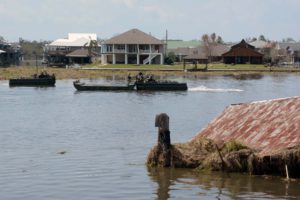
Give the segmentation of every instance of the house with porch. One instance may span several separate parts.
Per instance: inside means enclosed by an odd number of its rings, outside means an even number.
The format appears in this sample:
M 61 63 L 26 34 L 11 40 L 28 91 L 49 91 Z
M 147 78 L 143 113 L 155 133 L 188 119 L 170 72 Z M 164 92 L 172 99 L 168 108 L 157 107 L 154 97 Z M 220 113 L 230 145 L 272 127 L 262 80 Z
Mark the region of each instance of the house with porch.
M 0 41 L 0 67 L 4 67 L 12 65 L 20 65 L 22 54 L 20 45 L 16 43 L 9 43 L 4 41 Z
M 275 49 L 277 50 L 276 53 L 276 60 L 279 62 L 285 62 L 291 64 L 295 64 L 295 63 L 299 64 L 300 62 L 300 43 L 298 42 L 278 42 L 276 45 Z
M 248 64 L 246 63 L 253 64 L 262 64 L 263 58 L 263 54 L 255 50 L 255 47 L 249 44 L 244 40 L 241 41 L 241 42 L 235 45 L 233 45 L 229 51 L 222 54 L 223 60 L 225 64 Z
M 132 29 L 128 31 L 111 38 L 111 39 L 104 41 L 101 45 L 101 60 L 103 64 L 138 64 L 136 65 L 143 64 L 164 64 L 164 56 L 165 46 L 164 42 L 156 38 L 137 29 Z
M 48 63 L 48 66 L 64 66 L 74 64 L 87 64 L 91 62 L 91 57 L 96 53 L 100 54 L 100 46 L 93 47 L 93 52 L 87 49 L 91 46 L 90 45 L 91 41 L 97 41 L 97 35 L 93 33 L 69 33 L 68 38 L 64 39 L 58 39 L 49 44 L 45 46 L 44 51 L 45 57 Z
M 174 49 L 168 49 L 168 53 L 173 52 L 179 62 L 195 62 L 201 64 L 211 62 L 222 62 L 222 54 L 226 52 L 230 49 L 228 45 L 218 44 L 213 44 L 208 47 L 208 48 L 203 45 L 202 45 L 195 47 L 181 47 Z

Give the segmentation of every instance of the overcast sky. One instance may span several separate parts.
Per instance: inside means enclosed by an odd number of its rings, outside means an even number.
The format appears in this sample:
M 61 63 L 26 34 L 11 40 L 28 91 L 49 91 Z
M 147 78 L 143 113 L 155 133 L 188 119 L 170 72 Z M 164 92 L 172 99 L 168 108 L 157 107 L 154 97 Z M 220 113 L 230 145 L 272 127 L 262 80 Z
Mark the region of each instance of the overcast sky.
M 0 0 L 0 35 L 10 41 L 18 41 L 19 37 L 30 40 L 52 40 L 66 37 L 68 33 L 72 32 L 83 33 L 97 33 L 98 38 L 107 39 L 115 35 L 126 31 L 133 28 L 137 28 L 160 39 L 164 37 L 167 28 L 170 39 L 180 39 L 189 40 L 201 38 L 201 35 L 214 32 L 222 37 L 224 41 L 238 41 L 244 38 L 258 36 L 262 34 L 267 38 L 274 40 L 280 40 L 287 37 L 291 37 L 298 41 L 300 40 L 300 0 Z

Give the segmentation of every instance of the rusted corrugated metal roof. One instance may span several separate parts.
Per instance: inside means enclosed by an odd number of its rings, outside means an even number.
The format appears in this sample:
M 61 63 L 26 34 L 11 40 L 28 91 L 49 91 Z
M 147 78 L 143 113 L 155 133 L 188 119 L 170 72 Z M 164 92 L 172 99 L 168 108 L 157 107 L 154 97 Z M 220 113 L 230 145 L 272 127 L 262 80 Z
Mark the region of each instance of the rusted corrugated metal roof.
M 215 119 L 195 137 L 192 140 L 204 137 L 217 141 L 225 141 L 236 140 L 250 147 L 260 151 L 259 155 L 269 155 L 274 154 L 284 149 L 300 146 L 300 97 L 291 97 L 289 98 L 279 99 L 234 105 L 227 107 L 223 113 Z

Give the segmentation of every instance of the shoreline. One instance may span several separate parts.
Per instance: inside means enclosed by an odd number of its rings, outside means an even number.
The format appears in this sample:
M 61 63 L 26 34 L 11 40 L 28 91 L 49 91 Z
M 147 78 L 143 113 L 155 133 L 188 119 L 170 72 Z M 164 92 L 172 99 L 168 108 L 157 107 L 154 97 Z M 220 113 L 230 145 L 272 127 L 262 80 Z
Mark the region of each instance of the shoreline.
M 126 77 L 128 74 L 137 73 L 141 71 L 146 73 L 148 72 L 154 75 L 170 75 L 182 77 L 190 77 L 215 76 L 235 76 L 259 74 L 263 75 L 268 74 L 280 74 L 284 73 L 291 74 L 300 74 L 300 69 L 296 68 L 290 68 L 286 69 L 278 68 L 279 69 L 274 68 L 270 71 L 269 69 L 230 69 L 232 68 L 224 69 L 219 69 L 209 68 L 208 71 L 201 71 L 201 69 L 197 71 L 184 71 L 183 69 L 175 68 L 147 68 L 143 67 L 137 68 L 115 68 L 111 67 L 103 68 L 81 68 L 77 69 L 73 68 L 54 68 L 50 67 L 46 68 L 38 69 L 38 74 L 45 69 L 49 74 L 54 74 L 58 80 L 67 79 L 93 78 L 97 78 L 117 75 Z M 0 80 L 9 80 L 10 78 L 25 77 L 29 77 L 36 73 L 37 73 L 36 67 L 10 67 L 6 68 L 0 68 Z

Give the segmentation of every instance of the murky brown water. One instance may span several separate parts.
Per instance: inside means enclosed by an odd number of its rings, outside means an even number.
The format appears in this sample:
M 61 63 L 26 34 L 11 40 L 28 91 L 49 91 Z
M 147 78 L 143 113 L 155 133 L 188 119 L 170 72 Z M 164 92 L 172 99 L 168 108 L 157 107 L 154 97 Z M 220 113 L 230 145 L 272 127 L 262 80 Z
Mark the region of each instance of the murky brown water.
M 196 199 L 196 197 L 203 199 L 300 199 L 299 189 L 300 187 L 300 182 L 295 180 L 292 182 L 288 182 L 279 177 L 263 176 L 250 176 L 246 174 L 223 173 L 217 172 L 195 172 L 185 169 L 177 169 L 149 168 L 148 171 L 150 177 L 153 182 L 157 183 L 157 192 L 156 190 L 157 199 L 167 199 L 171 198 L 182 199 Z M 186 193 L 181 191 L 183 188 L 190 192 Z
M 300 95 L 300 77 L 295 75 L 282 75 L 278 76 L 265 76 L 261 79 L 251 80 L 239 80 L 228 77 L 211 77 L 187 79 L 178 79 L 182 81 L 187 81 L 190 91 L 183 92 L 76 92 L 72 85 L 72 80 L 58 81 L 55 88 L 9 88 L 7 80 L 0 83 L 0 199 L 28 199 L 33 200 L 50 199 L 229 199 L 300 199 L 300 186 L 299 181 L 287 183 L 280 178 L 218 173 L 197 173 L 191 170 L 169 169 L 148 169 L 144 164 L 147 154 L 156 141 L 156 129 L 154 125 L 155 115 L 162 112 L 168 113 L 171 119 L 170 124 L 172 142 L 184 142 L 191 138 L 204 126 L 221 112 L 228 104 L 243 102 Z M 92 80 L 102 82 L 107 80 Z

